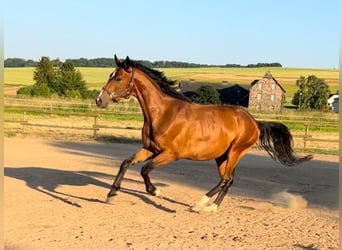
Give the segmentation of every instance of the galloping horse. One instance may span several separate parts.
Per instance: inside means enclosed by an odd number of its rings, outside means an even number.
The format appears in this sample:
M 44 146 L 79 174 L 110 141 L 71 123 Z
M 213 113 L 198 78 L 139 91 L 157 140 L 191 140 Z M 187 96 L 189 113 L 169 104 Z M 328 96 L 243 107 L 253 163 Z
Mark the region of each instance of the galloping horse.
M 160 167 L 182 158 L 186 159 L 203 161 L 215 159 L 220 177 L 220 181 L 216 186 L 203 196 L 201 200 L 193 207 L 193 211 L 216 211 L 234 180 L 234 171 L 238 162 L 251 148 L 256 143 L 262 148 L 266 150 L 271 157 L 284 165 L 291 166 L 310 160 L 313 156 L 297 157 L 292 147 L 292 136 L 287 127 L 281 123 L 256 121 L 245 109 L 235 106 L 211 105 L 201 105 L 193 103 L 172 88 L 174 82 L 167 79 L 162 72 L 147 67 L 136 61 L 130 60 L 128 56 L 124 61 L 119 59 L 115 56 L 115 62 L 117 66 L 114 72 L 110 74 L 109 79 L 95 100 L 98 107 L 105 108 L 111 101 L 115 103 L 122 99 L 132 96 L 137 98 L 143 112 L 144 120 L 142 131 L 143 147 L 131 157 L 123 161 L 110 191 L 107 196 L 108 201 L 119 190 L 126 170 L 131 166 L 140 162 L 147 162 L 142 166 L 141 173 L 148 193 L 157 197 L 161 192 L 150 181 L 149 174 L 155 167 Z M 217 194 L 214 202 L 210 205 L 210 199 Z

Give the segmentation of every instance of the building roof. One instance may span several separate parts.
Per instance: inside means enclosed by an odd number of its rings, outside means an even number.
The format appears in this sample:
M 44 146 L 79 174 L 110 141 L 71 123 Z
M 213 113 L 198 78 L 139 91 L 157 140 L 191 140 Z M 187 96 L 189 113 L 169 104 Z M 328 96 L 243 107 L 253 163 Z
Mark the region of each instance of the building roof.
M 286 92 L 286 91 L 280 84 L 273 76 L 270 72 L 270 70 L 268 70 L 265 74 L 262 79 L 258 79 L 254 80 L 251 84 L 251 86 L 252 88 L 255 84 L 264 79 L 272 79 L 280 88 L 285 94 Z
M 181 81 L 179 85 L 180 90 L 182 93 L 187 92 L 195 92 L 198 88 L 202 86 L 209 85 L 213 87 L 214 89 L 219 90 L 220 90 L 234 86 L 239 86 L 247 90 L 251 87 L 249 84 L 238 84 L 220 83 L 207 83 L 191 81 Z

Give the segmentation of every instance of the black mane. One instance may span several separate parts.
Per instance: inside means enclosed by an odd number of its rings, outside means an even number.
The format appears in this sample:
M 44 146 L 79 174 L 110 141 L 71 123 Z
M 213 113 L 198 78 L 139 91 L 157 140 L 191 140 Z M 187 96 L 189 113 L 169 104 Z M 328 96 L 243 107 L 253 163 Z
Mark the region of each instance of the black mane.
M 136 68 L 142 71 L 153 79 L 161 88 L 164 93 L 170 96 L 187 102 L 191 102 L 189 99 L 182 94 L 176 91 L 172 86 L 175 85 L 176 81 L 169 80 L 164 74 L 163 72 L 156 70 L 150 68 L 144 65 L 137 61 L 129 60 L 129 66 Z

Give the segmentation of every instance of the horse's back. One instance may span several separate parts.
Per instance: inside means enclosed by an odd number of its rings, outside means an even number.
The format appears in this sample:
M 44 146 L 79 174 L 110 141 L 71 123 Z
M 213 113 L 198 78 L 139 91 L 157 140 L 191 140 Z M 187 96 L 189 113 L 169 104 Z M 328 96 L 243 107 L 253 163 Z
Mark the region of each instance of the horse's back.
M 175 124 L 179 125 L 173 129 L 169 129 L 169 133 L 173 130 L 171 138 L 175 147 L 173 150 L 177 151 L 180 158 L 184 158 L 200 160 L 207 160 L 216 158 L 225 153 L 228 149 L 233 141 L 240 140 L 244 140 L 244 134 L 247 134 L 246 138 L 255 137 L 255 131 L 257 127 L 255 120 L 247 111 L 242 108 L 234 106 L 212 105 L 203 105 L 189 104 L 186 108 L 182 110 L 173 122 Z M 181 130 L 177 129 L 180 125 Z

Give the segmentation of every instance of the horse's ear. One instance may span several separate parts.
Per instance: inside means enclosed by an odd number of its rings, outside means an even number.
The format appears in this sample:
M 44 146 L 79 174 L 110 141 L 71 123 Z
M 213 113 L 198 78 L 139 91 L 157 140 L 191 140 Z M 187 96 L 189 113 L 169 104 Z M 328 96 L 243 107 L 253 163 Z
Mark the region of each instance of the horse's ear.
M 120 65 L 122 61 L 115 55 L 117 54 L 114 54 L 114 60 L 116 65 L 119 66 Z
M 123 62 L 122 64 L 124 69 L 127 71 L 130 66 L 130 59 L 127 55 L 126 58 Z

